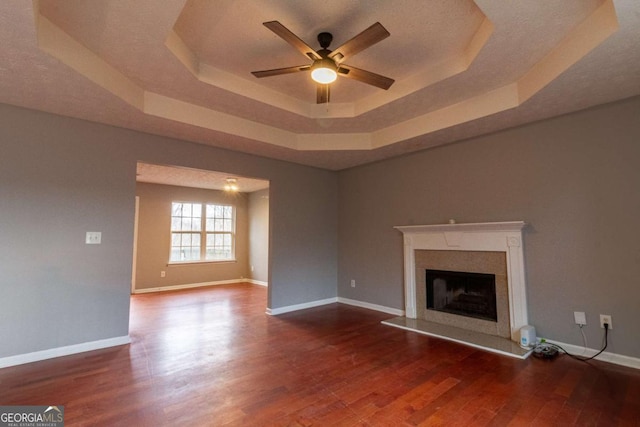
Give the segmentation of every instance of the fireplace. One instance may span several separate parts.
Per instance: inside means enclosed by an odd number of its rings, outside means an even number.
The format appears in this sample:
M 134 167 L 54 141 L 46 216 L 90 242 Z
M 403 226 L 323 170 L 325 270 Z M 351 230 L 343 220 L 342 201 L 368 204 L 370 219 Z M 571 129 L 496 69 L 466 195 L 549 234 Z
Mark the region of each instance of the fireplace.
M 414 272 L 415 270 L 416 318 L 495 336 L 506 338 L 511 338 L 509 303 L 509 294 L 507 274 L 507 260 L 504 252 L 496 251 L 459 250 L 458 246 L 454 250 L 414 249 L 413 254 Z M 468 283 L 470 278 L 491 277 L 494 285 L 491 291 L 495 291 L 495 316 L 487 316 L 471 315 L 450 310 L 433 310 L 428 307 L 429 298 L 427 294 L 429 286 L 426 270 L 452 272 L 446 278 L 443 274 L 439 275 L 440 282 L 449 279 L 449 288 L 464 286 L 467 281 L 467 295 L 462 297 L 470 306 L 470 300 L 478 296 L 478 285 L 471 285 L 475 288 L 472 293 Z M 453 306 L 460 309 L 463 303 L 458 299 Z M 460 275 L 471 272 L 464 281 Z M 461 294 L 459 288 L 456 293 Z
M 510 339 L 519 342 L 519 328 L 528 324 L 522 234 L 525 223 L 520 221 L 512 222 L 463 224 L 448 224 L 394 227 L 404 234 L 405 317 L 409 319 L 418 319 Z M 470 284 L 461 279 L 458 273 L 470 273 L 483 281 L 494 276 L 494 289 L 480 290 L 481 285 Z M 442 302 L 446 299 L 437 295 L 442 291 L 456 303 Z M 495 293 L 494 302 L 489 302 L 489 293 Z M 427 270 L 436 271 L 431 275 L 427 275 Z M 430 292 L 433 300 L 429 302 Z
M 497 322 L 495 275 L 493 274 L 425 269 L 426 279 L 426 310 L 432 310 L 491 321 Z

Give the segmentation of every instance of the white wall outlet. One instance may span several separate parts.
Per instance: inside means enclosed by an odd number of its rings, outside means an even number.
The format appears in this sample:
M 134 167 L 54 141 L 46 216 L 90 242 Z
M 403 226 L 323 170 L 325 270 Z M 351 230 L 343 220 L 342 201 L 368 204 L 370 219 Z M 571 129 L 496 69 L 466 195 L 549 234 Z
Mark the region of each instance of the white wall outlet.
M 86 232 L 86 236 L 85 243 L 88 244 L 101 244 L 101 232 Z
M 600 314 L 600 322 L 601 328 L 604 328 L 604 324 L 606 323 L 608 324 L 608 328 L 609 330 L 613 329 L 612 321 L 612 317 L 609 315 L 604 315 Z
M 585 312 L 576 312 L 578 311 L 574 312 L 574 319 L 576 324 L 581 325 L 586 325 L 586 317 Z
M 166 276 L 166 271 L 161 271 L 160 273 L 160 277 L 163 278 L 167 277 Z
M 351 279 L 350 284 L 352 288 L 355 288 L 356 287 L 356 283 L 355 279 Z

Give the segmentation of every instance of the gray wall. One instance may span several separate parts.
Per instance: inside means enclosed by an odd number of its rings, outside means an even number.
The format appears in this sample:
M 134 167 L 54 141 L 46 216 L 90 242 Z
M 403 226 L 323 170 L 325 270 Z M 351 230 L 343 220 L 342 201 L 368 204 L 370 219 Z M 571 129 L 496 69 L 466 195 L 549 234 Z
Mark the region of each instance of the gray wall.
M 262 282 L 268 282 L 269 239 L 269 189 L 249 193 L 249 198 L 248 202 L 249 208 L 249 250 L 250 278 Z
M 603 331 L 599 326 L 599 314 L 611 314 L 614 327 L 608 351 L 640 358 L 639 326 L 640 322 L 640 225 L 640 97 L 379 163 L 341 172 L 339 176 L 339 255 L 338 296 L 403 309 L 402 235 L 391 227 L 398 225 L 445 223 L 450 217 L 460 222 L 485 222 L 523 220 L 530 224 L 525 233 L 525 261 L 527 274 L 529 318 L 540 336 L 577 345 L 583 344 L 580 333 L 573 319 L 573 311 L 586 311 L 588 325 L 585 329 L 590 347 L 599 348 Z M 357 281 L 356 289 L 348 285 L 351 278 Z
M 269 307 L 274 308 L 339 296 L 402 309 L 402 238 L 392 225 L 441 223 L 452 217 L 461 222 L 524 220 L 531 224 L 524 236 L 530 319 L 542 336 L 578 345 L 582 344 L 572 311 L 586 311 L 589 345 L 596 348 L 600 341 L 597 314 L 612 314 L 614 326 L 609 351 L 639 358 L 640 257 L 639 253 L 640 184 L 640 98 L 633 99 L 391 160 L 336 173 L 4 105 L 0 105 L 0 296 L 0 357 L 126 335 L 128 330 L 136 161 L 220 171 L 270 180 L 270 209 Z M 103 231 L 103 245 L 84 245 L 85 231 Z M 357 279 L 357 288 L 349 287 L 350 278 Z
M 248 212 L 248 193 L 227 193 L 220 191 L 144 183 L 137 183 L 136 194 L 140 197 L 139 206 L 138 236 L 136 274 L 136 290 L 168 286 L 238 279 L 249 277 Z M 236 226 L 235 261 L 225 262 L 168 265 L 171 241 L 171 206 L 174 201 L 227 204 L 236 207 Z M 165 271 L 165 278 L 160 277 L 160 271 Z
M 131 277 L 135 175 L 127 154 L 118 153 L 123 147 L 117 143 L 109 144 L 100 137 L 101 129 L 90 124 L 0 105 L 0 237 L 0 357 L 14 355 L 127 335 L 129 319 L 129 294 Z M 85 231 L 102 231 L 102 245 L 85 245 Z
M 0 271 L 0 357 L 9 356 L 126 335 L 128 327 L 133 238 L 136 161 L 220 171 L 269 180 L 271 208 L 269 307 L 276 308 L 335 296 L 337 275 L 337 175 L 331 172 L 97 124 L 4 105 L 0 105 Z M 84 245 L 85 231 L 102 231 L 103 244 L 92 246 Z

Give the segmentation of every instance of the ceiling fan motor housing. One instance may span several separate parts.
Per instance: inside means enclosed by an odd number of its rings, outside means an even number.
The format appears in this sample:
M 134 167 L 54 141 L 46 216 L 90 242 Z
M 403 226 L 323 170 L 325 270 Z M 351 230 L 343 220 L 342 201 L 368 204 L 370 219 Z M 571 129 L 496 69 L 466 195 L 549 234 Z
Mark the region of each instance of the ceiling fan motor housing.
M 331 33 L 326 32 L 322 32 L 318 34 L 317 39 L 321 47 L 324 49 L 328 48 L 328 47 L 331 43 L 333 39 L 333 37 Z

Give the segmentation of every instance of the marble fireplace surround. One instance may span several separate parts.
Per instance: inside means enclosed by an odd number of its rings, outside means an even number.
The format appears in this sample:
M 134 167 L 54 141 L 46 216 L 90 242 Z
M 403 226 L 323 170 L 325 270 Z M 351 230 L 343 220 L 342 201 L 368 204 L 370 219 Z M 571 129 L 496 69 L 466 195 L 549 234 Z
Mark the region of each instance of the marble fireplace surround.
M 522 244 L 522 230 L 527 224 L 521 221 L 509 222 L 444 224 L 433 225 L 396 226 L 395 228 L 403 233 L 404 241 L 404 270 L 405 316 L 410 319 L 418 318 L 418 309 L 416 283 L 416 250 L 453 251 L 481 251 L 504 252 L 506 257 L 510 333 L 512 341 L 519 342 L 519 329 L 528 323 L 523 249 Z

